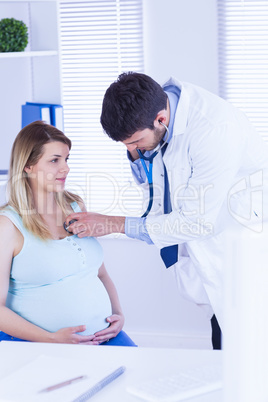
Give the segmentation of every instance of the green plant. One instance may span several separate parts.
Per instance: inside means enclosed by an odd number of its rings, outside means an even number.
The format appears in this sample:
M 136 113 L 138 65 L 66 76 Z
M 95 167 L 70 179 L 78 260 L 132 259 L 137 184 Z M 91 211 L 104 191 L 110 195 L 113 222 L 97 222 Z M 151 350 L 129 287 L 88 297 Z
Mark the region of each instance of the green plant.
M 0 21 L 0 52 L 16 52 L 23 51 L 26 47 L 28 43 L 28 29 L 24 22 L 17 20 L 13 18 L 5 18 Z

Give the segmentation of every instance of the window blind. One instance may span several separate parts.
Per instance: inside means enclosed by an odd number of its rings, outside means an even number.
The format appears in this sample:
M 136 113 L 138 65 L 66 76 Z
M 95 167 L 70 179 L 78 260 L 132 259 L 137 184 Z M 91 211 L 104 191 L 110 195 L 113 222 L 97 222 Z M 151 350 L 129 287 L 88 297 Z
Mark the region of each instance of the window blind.
M 220 79 L 220 96 L 234 104 L 244 111 L 262 136 L 268 142 L 268 0 L 263 0 L 259 1 L 253 0 L 218 0 L 219 32 L 219 57 Z
M 123 72 L 130 71 L 143 72 L 142 0 L 89 0 L 87 1 L 60 1 L 60 32 L 62 75 L 62 94 L 63 98 L 65 133 L 73 142 L 69 165 L 71 169 L 67 186 L 70 191 L 80 194 L 85 201 L 89 210 L 101 213 L 115 215 L 130 215 L 139 216 L 141 212 L 141 191 L 135 184 L 132 179 L 129 163 L 126 157 L 126 148 L 122 144 L 112 141 L 103 131 L 100 123 L 100 119 L 103 97 L 108 86 Z

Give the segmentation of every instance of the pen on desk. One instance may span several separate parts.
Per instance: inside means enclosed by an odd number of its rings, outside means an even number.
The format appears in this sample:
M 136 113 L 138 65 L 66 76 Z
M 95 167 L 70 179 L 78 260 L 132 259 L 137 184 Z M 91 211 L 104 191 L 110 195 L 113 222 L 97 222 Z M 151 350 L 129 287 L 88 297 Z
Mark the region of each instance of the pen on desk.
M 45 392 L 49 392 L 65 386 L 69 385 L 73 383 L 87 378 L 87 376 L 86 375 L 82 375 L 65 381 L 48 387 L 43 389 L 40 391 L 38 392 L 42 393 Z
M 110 374 L 98 382 L 84 393 L 72 401 L 73 402 L 83 402 L 88 400 L 89 399 L 99 391 L 118 377 L 122 374 L 123 374 L 126 368 L 123 366 L 121 366 L 114 371 Z

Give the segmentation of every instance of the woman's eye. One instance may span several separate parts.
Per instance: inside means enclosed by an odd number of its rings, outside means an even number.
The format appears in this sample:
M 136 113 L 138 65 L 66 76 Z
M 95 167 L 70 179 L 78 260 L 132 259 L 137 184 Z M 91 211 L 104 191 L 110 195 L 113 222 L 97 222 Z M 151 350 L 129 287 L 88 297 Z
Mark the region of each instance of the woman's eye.
M 67 163 L 69 159 L 69 158 L 68 156 L 65 160 Z
M 54 163 L 58 161 L 58 158 L 56 158 L 51 161 L 53 163 Z

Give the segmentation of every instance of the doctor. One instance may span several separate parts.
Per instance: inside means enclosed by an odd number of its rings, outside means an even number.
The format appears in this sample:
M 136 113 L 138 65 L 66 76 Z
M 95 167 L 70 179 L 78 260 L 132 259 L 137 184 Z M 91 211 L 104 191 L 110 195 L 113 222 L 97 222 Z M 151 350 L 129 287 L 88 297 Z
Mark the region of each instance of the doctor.
M 145 197 L 152 197 L 147 210 L 141 218 L 109 216 L 92 213 L 71 214 L 66 221 L 68 225 L 72 219 L 78 220 L 70 225 L 69 229 L 80 237 L 89 236 L 100 236 L 116 232 L 154 244 L 161 250 L 161 255 L 166 266 L 174 265 L 180 290 L 187 297 L 205 309 L 212 322 L 213 338 L 218 330 L 215 314 L 221 329 L 223 325 L 222 310 L 223 278 L 225 250 L 228 246 L 229 234 L 234 226 L 249 226 L 257 220 L 260 224 L 264 217 L 263 205 L 267 205 L 268 173 L 268 148 L 243 113 L 219 97 L 199 87 L 171 79 L 162 87 L 149 76 L 132 72 L 123 74 L 107 89 L 103 102 L 101 122 L 105 132 L 115 141 L 120 141 L 126 145 L 133 174 L 136 181 L 145 190 Z M 255 185 L 258 190 L 258 197 L 250 197 Z M 215 348 L 219 348 L 220 341 L 216 339 Z

